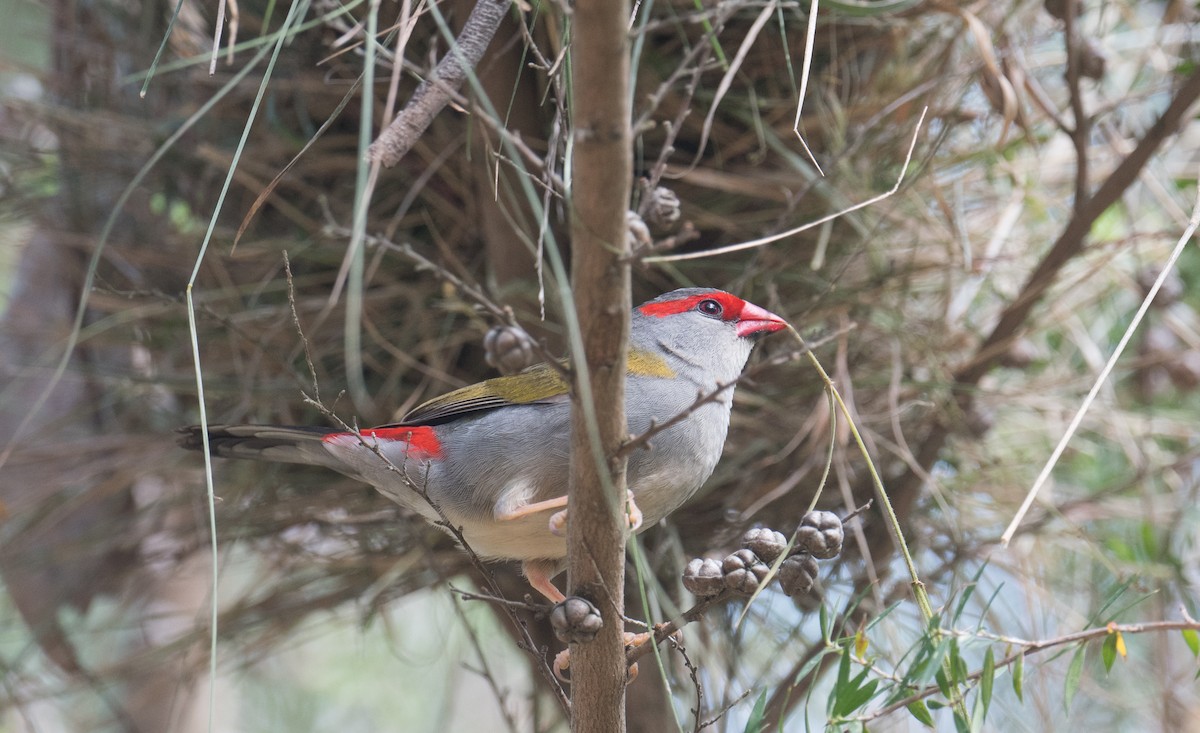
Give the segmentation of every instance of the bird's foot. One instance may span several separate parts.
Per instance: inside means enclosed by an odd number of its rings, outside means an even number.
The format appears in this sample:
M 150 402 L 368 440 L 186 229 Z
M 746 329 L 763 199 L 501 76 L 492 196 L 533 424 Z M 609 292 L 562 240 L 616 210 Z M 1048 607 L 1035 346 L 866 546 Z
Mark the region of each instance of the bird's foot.
M 571 679 L 568 673 L 570 666 L 570 649 L 559 652 L 555 657 L 552 666 L 555 676 L 561 681 L 570 683 Z M 653 637 L 648 633 L 624 632 L 624 642 L 626 650 L 644 643 Z M 626 681 L 627 686 L 637 678 L 639 672 L 637 663 L 633 663 L 627 670 Z
M 635 531 L 643 525 L 643 514 L 636 504 L 632 490 L 627 490 L 626 514 L 628 526 L 631 531 Z M 568 509 L 562 509 L 551 516 L 548 523 L 550 532 L 556 536 L 565 537 L 567 532 Z

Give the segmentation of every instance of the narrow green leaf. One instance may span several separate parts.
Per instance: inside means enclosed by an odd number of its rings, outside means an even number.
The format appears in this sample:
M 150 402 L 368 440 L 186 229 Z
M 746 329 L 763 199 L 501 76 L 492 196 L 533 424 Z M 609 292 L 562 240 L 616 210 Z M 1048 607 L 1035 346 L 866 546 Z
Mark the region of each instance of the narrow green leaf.
M 868 702 L 874 694 L 879 682 L 879 679 L 873 679 L 861 684 L 869 670 L 864 670 L 864 673 L 855 678 L 846 692 L 839 694 L 837 706 L 832 711 L 833 717 L 844 717 L 850 715 Z
M 985 654 L 980 680 L 980 696 L 984 709 L 984 715 L 990 704 L 992 696 L 995 672 L 995 663 L 992 649 L 989 647 Z
M 767 691 L 764 689 L 757 698 L 744 729 L 745 733 L 762 733 L 765 729 L 766 725 L 765 716 L 765 709 L 767 702 Z
M 869 632 L 874 626 L 884 620 L 897 608 L 902 605 L 903 601 L 896 601 L 891 604 L 882 612 L 877 615 L 868 622 L 864 629 L 865 632 Z
M 976 588 L 976 583 L 971 583 L 965 587 L 959 599 L 951 618 L 951 624 L 957 624 Z
M 1117 651 L 1116 647 L 1117 635 L 1111 633 L 1106 636 L 1102 646 L 1102 659 L 1106 672 L 1110 672 L 1116 657 Z
M 954 658 L 952 656 L 954 678 L 955 684 L 962 684 L 967 680 L 970 674 L 969 668 L 965 659 L 958 651 L 956 646 Z
M 955 707 L 953 717 L 957 733 L 971 733 L 971 724 L 962 713 L 960 707 Z
M 1019 701 L 1023 703 L 1023 665 L 1024 655 L 1022 654 L 1017 657 L 1012 666 L 1012 681 L 1013 689 Z
M 922 724 L 930 728 L 934 728 L 934 723 L 932 715 L 924 701 L 918 700 L 906 706 L 908 711 Z
M 944 667 L 939 667 L 935 674 L 935 680 L 942 695 L 948 699 L 952 698 L 952 687 L 945 673 Z
M 1186 644 L 1193 654 L 1195 656 L 1200 656 L 1200 633 L 1193 629 L 1183 629 L 1181 632 Z
M 848 647 L 843 649 L 834 685 L 830 691 L 827 706 L 830 711 L 836 711 L 843 706 L 842 697 L 853 692 L 850 683 L 850 653 Z
M 1064 709 L 1069 710 L 1074 696 L 1078 690 L 1083 668 L 1084 654 L 1085 645 L 1080 644 L 1077 649 L 1068 669 L 1065 682 L 1064 695 Z
M 836 688 L 841 688 L 845 687 L 849 684 L 850 676 L 850 671 L 851 657 L 849 648 L 847 646 L 843 651 L 839 666 L 836 683 Z
M 983 730 L 983 725 L 986 714 L 986 706 L 983 702 L 982 697 L 977 696 L 972 707 L 969 730 L 973 732 Z
M 798 671 L 793 680 L 793 684 L 797 684 L 811 673 L 817 666 L 821 664 L 824 657 L 837 652 L 836 648 L 827 647 L 807 661 Z

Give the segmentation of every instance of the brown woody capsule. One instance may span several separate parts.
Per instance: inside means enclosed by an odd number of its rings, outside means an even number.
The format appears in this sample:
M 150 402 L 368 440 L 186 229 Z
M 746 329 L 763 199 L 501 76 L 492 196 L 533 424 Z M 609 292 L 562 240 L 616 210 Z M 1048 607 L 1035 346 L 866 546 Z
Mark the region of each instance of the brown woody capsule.
M 654 229 L 658 231 L 669 231 L 677 224 L 681 216 L 681 205 L 678 196 L 671 190 L 659 185 L 647 194 L 650 198 L 649 206 L 645 210 L 645 220 Z
M 496 326 L 489 330 L 484 339 L 485 357 L 487 363 L 506 375 L 516 374 L 534 363 L 535 356 L 531 337 L 521 329 L 513 326 Z
M 1104 75 L 1107 63 L 1106 55 L 1100 47 L 1090 39 L 1086 39 L 1080 48 L 1079 53 L 1079 72 L 1081 76 L 1095 80 L 1101 79 Z
M 818 566 L 816 561 L 813 557 L 806 554 L 789 556 L 780 566 L 778 576 L 781 588 L 786 595 L 791 596 L 807 593 L 813 588 L 818 572 Z
M 724 575 L 725 586 L 735 592 L 745 595 L 751 595 L 769 572 L 769 567 L 765 564 L 751 551 L 747 549 L 741 549 L 726 557 L 722 564 Z
M 573 595 L 554 606 L 550 614 L 551 625 L 557 638 L 564 642 L 587 642 L 593 640 L 602 626 L 602 619 L 598 610 L 587 600 Z
M 804 516 L 800 527 L 797 531 L 797 537 L 794 551 L 807 552 L 817 559 L 830 559 L 840 554 L 844 538 L 844 532 L 841 521 L 836 514 L 826 511 L 813 511 Z
M 787 547 L 787 539 L 782 533 L 768 528 L 753 528 L 745 532 L 742 538 L 742 546 L 750 550 L 764 562 L 771 565 Z
M 714 560 L 707 558 L 703 559 L 695 558 L 688 563 L 683 574 L 682 581 L 685 588 L 694 595 L 701 598 L 709 597 L 720 593 L 725 587 L 724 575 L 721 565 Z

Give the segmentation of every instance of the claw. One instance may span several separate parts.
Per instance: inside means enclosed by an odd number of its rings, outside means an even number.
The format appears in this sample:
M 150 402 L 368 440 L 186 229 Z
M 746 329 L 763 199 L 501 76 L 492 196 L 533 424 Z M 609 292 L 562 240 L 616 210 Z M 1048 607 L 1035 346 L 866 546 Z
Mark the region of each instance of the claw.
M 563 682 L 570 683 L 571 678 L 563 673 L 570 669 L 570 649 L 564 649 L 555 655 L 552 665 L 552 669 L 556 678 Z M 627 650 L 645 643 L 653 637 L 648 633 L 624 632 L 624 645 Z M 639 671 L 638 665 L 635 661 L 627 670 L 626 685 L 630 684 L 638 677 Z
M 552 666 L 553 671 L 556 678 L 563 682 L 570 682 L 570 676 L 564 676 L 563 672 L 569 669 L 570 665 L 570 649 L 564 649 L 555 656 Z
M 627 504 L 626 509 L 629 529 L 635 531 L 642 526 L 643 520 L 643 515 L 641 511 L 637 506 L 635 502 L 635 498 L 632 490 L 627 490 Z
M 634 501 L 634 495 L 631 490 L 627 490 L 627 503 L 625 507 L 628 527 L 631 531 L 635 531 L 643 525 L 643 514 Z M 565 537 L 567 532 L 567 523 L 568 509 L 563 509 L 550 516 L 548 523 L 549 530 L 554 536 Z
M 567 532 L 567 510 L 563 509 L 550 517 L 548 524 L 550 533 L 558 537 L 565 537 Z

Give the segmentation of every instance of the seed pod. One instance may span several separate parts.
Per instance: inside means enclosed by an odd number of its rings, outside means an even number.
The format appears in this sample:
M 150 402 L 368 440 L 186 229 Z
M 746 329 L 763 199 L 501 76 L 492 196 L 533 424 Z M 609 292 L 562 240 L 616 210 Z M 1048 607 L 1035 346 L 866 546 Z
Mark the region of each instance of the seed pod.
M 532 338 L 523 330 L 513 326 L 496 326 L 489 330 L 484 339 L 485 356 L 487 363 L 506 375 L 516 374 L 533 364 L 535 359 Z
M 725 584 L 727 588 L 743 595 L 751 595 L 769 572 L 769 567 L 764 563 L 751 551 L 747 549 L 741 549 L 726 557 L 722 564 Z
M 642 209 L 645 213 L 646 222 L 656 231 L 669 231 L 677 224 L 681 216 L 681 206 L 679 198 L 673 191 L 663 186 L 659 186 L 645 193 L 650 199 L 647 206 Z
M 587 642 L 593 640 L 602 626 L 602 618 L 596 607 L 583 598 L 572 596 L 554 606 L 550 614 L 551 625 L 557 638 L 564 642 Z
M 786 595 L 793 596 L 808 593 L 814 585 L 818 571 L 818 566 L 816 561 L 811 555 L 804 554 L 790 556 L 780 566 L 778 576 L 781 588 Z
M 764 562 L 771 565 L 787 547 L 787 539 L 783 534 L 769 528 L 753 528 L 745 532 L 742 538 L 742 546 L 750 550 Z
M 830 559 L 840 554 L 844 538 L 844 531 L 841 521 L 836 514 L 826 511 L 813 511 L 805 515 L 798 530 L 794 551 L 807 552 L 817 559 Z
M 705 598 L 713 596 L 721 592 L 725 586 L 724 574 L 720 564 L 714 560 L 707 558 L 703 559 L 695 558 L 688 563 L 683 573 L 682 580 L 684 587 L 695 596 Z

